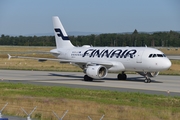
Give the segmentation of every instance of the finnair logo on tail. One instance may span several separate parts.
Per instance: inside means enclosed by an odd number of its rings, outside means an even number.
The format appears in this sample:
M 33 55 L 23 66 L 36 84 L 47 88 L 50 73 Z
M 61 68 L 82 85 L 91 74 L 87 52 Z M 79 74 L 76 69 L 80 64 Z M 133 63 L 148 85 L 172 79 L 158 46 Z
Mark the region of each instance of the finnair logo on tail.
M 56 28 L 54 29 L 57 34 L 58 37 L 62 37 L 63 40 L 69 40 L 68 36 L 64 36 L 61 30 L 62 29 Z

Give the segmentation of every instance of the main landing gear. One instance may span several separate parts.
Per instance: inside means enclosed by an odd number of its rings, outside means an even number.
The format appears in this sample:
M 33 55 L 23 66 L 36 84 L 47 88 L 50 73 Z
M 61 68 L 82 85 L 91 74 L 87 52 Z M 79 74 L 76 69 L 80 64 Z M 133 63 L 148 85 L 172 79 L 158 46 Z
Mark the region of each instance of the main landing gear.
M 126 80 L 127 78 L 127 76 L 123 71 L 122 74 L 118 74 L 117 77 L 118 80 Z
M 89 77 L 88 75 L 84 75 L 84 81 L 93 81 L 93 78 Z
M 151 81 L 152 80 L 148 77 L 146 77 L 145 82 L 146 83 L 150 83 Z

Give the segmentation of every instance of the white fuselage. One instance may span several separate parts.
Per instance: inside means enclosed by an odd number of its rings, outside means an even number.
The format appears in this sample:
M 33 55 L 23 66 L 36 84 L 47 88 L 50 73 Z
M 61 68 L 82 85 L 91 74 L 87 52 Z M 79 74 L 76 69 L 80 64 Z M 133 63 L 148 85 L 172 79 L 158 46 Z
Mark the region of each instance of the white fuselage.
M 52 53 L 56 53 L 56 57 L 60 59 L 62 59 L 74 61 L 84 61 L 92 63 L 99 63 L 104 62 L 111 63 L 113 66 L 108 69 L 108 71 L 144 71 L 153 72 L 160 71 L 168 69 L 171 65 L 171 63 L 169 59 L 160 51 L 156 49 L 152 48 L 144 47 L 94 47 L 86 46 L 84 47 L 75 47 L 67 49 L 65 48 L 51 50 Z

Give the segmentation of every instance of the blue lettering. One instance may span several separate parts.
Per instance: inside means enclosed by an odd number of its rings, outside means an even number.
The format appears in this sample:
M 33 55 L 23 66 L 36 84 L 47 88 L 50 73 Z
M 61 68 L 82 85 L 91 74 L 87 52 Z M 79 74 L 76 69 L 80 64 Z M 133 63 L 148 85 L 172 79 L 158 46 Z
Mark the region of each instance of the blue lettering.
M 93 57 L 92 56 L 94 57 L 94 55 L 93 55 L 96 50 L 95 48 L 89 57 Z
M 98 59 L 100 56 L 101 58 L 105 56 L 108 58 L 114 58 L 112 57 L 120 58 L 124 58 L 128 57 L 133 58 L 135 55 L 137 51 L 135 49 L 129 50 L 127 49 L 123 51 L 120 49 L 118 49 L 114 50 L 114 49 L 110 51 L 107 49 L 103 49 L 105 50 L 100 51 L 100 49 L 89 49 L 87 50 L 86 50 L 82 56 L 83 57 L 87 56 L 90 57 L 96 57 L 97 55 Z
M 125 58 L 129 56 L 131 58 L 133 58 L 133 55 L 138 51 L 134 50 L 129 50 L 131 51 L 128 51 L 124 57 Z
M 109 58 L 110 54 L 115 50 L 110 50 L 112 51 L 108 53 L 108 50 L 104 50 L 106 51 L 102 50 L 105 52 L 100 56 L 103 57 L 104 57 L 104 54 L 106 54 L 106 57 Z
M 84 56 L 89 55 L 88 51 L 93 51 L 93 49 L 88 49 L 90 50 L 85 51 L 82 57 L 86 57 Z
M 114 57 L 115 55 L 117 59 L 120 55 L 122 51 L 121 49 L 117 49 L 119 50 L 115 50 L 111 55 L 110 58 Z
M 100 53 L 98 49 L 94 54 L 93 57 L 95 56 L 100 57 L 100 56 L 104 50 L 101 52 Z
M 122 58 L 124 55 L 128 50 L 126 50 L 121 54 L 120 58 Z

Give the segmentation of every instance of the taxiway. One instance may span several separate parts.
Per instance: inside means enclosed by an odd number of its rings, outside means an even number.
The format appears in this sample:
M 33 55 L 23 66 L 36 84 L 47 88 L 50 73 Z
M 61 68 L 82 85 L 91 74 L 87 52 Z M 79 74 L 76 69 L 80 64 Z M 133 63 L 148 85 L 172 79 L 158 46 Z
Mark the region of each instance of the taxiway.
M 75 88 L 97 89 L 100 90 L 109 90 L 127 92 L 137 92 L 150 94 L 165 95 L 176 96 L 180 96 L 180 76 L 172 76 L 160 75 L 154 78 L 152 78 L 152 82 L 150 83 L 144 83 L 144 78 L 137 74 L 127 74 L 128 77 L 127 80 L 117 80 L 116 78 L 117 74 L 111 73 L 108 74 L 107 78 L 106 78 L 102 80 L 95 80 L 91 82 L 83 81 L 83 78 L 84 74 L 80 72 L 64 72 L 44 71 L 32 71 L 12 70 L 0 70 L 0 81 L 3 82 L 22 83 L 26 83 L 39 85 L 52 86 L 63 86 Z

